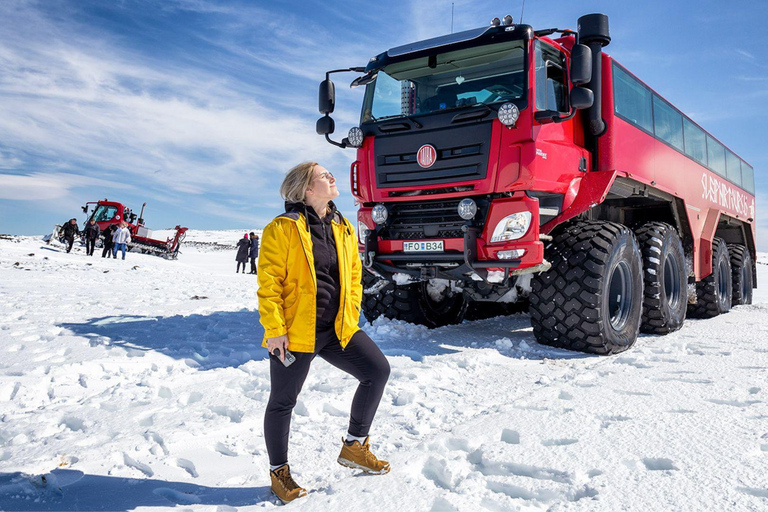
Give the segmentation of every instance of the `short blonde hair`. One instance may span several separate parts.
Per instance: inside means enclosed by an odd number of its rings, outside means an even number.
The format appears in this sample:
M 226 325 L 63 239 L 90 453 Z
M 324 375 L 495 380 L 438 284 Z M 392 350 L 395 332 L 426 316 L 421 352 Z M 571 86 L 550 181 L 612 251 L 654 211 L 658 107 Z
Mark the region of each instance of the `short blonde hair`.
M 280 193 L 284 200 L 291 202 L 304 202 L 307 189 L 314 178 L 314 168 L 319 164 L 316 162 L 304 162 L 297 165 L 288 171 L 280 187 Z

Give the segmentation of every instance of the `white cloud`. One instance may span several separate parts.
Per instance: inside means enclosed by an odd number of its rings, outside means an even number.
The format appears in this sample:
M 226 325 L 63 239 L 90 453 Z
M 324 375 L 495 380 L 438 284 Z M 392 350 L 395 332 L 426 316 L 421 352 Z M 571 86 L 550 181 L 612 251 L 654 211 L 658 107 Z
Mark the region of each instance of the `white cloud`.
M 43 201 L 64 198 L 70 196 L 72 190 L 81 187 L 105 187 L 117 189 L 130 189 L 135 188 L 128 184 L 78 175 L 63 173 L 33 173 L 28 175 L 20 175 L 0 174 L 0 199 L 26 201 Z
M 191 194 L 202 194 L 214 186 L 218 192 L 242 192 L 243 183 L 257 187 L 274 179 L 274 169 L 288 168 L 298 158 L 332 159 L 335 150 L 314 133 L 312 120 L 281 110 L 268 103 L 242 91 L 242 85 L 205 70 L 179 67 L 166 68 L 102 41 L 90 39 L 82 35 L 58 39 L 62 24 L 54 25 L 34 12 L 24 11 L 13 15 L 29 24 L 23 31 L 35 31 L 35 38 L 13 31 L 0 42 L 0 92 L 6 99 L 0 103 L 0 140 L 6 146 L 42 156 L 52 162 L 80 165 L 85 169 L 103 169 L 121 173 L 130 181 Z M 5 168 L 20 168 L 22 160 L 4 160 L 0 162 Z

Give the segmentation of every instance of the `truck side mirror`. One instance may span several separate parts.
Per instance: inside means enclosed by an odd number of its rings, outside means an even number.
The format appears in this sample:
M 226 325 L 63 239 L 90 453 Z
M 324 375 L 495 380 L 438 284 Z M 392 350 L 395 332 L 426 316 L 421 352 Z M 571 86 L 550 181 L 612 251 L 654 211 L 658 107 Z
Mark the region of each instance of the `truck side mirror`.
M 335 129 L 335 122 L 331 117 L 326 114 L 325 116 L 317 120 L 316 127 L 316 131 L 318 135 L 328 135 L 333 133 Z
M 585 84 L 590 82 L 592 77 L 592 53 L 589 47 L 583 44 L 579 44 L 574 46 L 571 52 L 571 83 L 576 86 Z
M 319 88 L 319 110 L 321 114 L 328 115 L 334 111 L 335 103 L 335 85 L 331 80 L 327 79 L 321 82 Z
M 571 90 L 570 97 L 570 102 L 571 106 L 574 110 L 590 108 L 594 102 L 594 95 L 592 91 L 586 88 L 576 87 Z

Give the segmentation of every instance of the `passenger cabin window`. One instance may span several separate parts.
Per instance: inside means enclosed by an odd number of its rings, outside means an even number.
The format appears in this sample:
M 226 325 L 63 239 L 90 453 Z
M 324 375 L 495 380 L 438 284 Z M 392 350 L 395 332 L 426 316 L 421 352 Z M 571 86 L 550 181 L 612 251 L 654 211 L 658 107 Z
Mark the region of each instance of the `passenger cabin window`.
M 725 154 L 725 150 L 723 146 L 713 138 L 707 134 L 708 161 L 710 169 L 723 177 L 727 176 L 726 171 Z
M 651 92 L 642 84 L 618 66 L 614 66 L 614 92 L 615 112 L 624 119 L 640 127 L 650 133 L 653 133 L 653 123 L 651 101 Z
M 729 149 L 726 152 L 726 160 L 727 176 L 728 180 L 740 186 L 742 185 L 741 163 L 739 158 L 733 153 Z
M 705 132 L 688 119 L 683 118 L 684 131 L 685 153 L 699 163 L 705 166 L 707 165 L 707 149 Z
M 613 67 L 614 106 L 615 114 L 624 120 L 642 129 L 686 155 L 698 163 L 708 168 L 720 176 L 754 195 L 755 189 L 753 168 L 747 164 L 667 102 L 614 62 Z
M 540 111 L 547 111 L 565 113 L 569 112 L 567 97 L 568 89 L 567 85 L 566 62 L 564 54 L 550 45 L 537 40 L 535 44 L 535 80 L 536 109 Z
M 752 194 L 756 193 L 755 192 L 754 177 L 754 171 L 752 167 L 742 161 L 741 164 L 743 188 Z
M 665 142 L 682 151 L 683 149 L 683 134 L 682 115 L 666 102 L 654 94 L 653 101 L 654 128 L 656 136 Z

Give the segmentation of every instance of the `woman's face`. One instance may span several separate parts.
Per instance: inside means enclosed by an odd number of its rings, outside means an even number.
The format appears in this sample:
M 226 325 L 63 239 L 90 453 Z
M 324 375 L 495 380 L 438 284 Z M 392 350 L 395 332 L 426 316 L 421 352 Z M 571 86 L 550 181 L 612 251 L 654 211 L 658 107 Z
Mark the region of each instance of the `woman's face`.
M 336 186 L 336 180 L 330 172 L 320 165 L 316 165 L 313 171 L 314 177 L 310 184 L 307 194 L 315 199 L 325 201 L 331 201 L 339 196 L 339 192 Z

